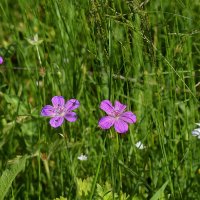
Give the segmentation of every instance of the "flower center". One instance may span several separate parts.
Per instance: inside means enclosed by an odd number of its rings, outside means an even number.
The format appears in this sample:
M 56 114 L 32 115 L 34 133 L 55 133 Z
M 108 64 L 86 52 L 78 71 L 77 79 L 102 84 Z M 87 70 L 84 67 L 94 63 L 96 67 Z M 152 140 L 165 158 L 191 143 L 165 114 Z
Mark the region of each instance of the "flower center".
M 121 113 L 120 114 L 119 110 L 114 110 L 112 113 L 113 117 L 118 118 L 120 117 Z
M 56 116 L 59 116 L 63 117 L 66 113 L 66 111 L 65 107 L 61 106 L 60 106 L 56 108 L 55 109 Z

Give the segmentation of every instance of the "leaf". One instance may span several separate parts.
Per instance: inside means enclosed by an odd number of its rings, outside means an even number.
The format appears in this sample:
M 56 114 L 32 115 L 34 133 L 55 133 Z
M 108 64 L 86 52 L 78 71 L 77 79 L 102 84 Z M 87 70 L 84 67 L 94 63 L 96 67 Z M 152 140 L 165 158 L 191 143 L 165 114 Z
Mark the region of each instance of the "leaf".
M 1 197 L 0 195 L 0 200 L 3 200 L 11 185 L 13 181 L 20 172 L 21 171 L 25 168 L 26 158 L 27 160 L 28 156 L 23 156 L 22 158 L 18 159 L 15 162 L 11 167 L 10 169 L 6 169 L 3 173 L 0 179 L 0 191 Z
M 61 196 L 59 197 L 61 198 L 56 198 L 53 200 L 66 200 L 68 199 Z
M 128 195 L 125 194 L 127 193 L 119 192 L 121 193 L 120 198 L 120 200 L 128 200 L 130 196 Z
M 150 200 L 157 200 L 163 198 L 163 193 L 168 183 L 168 181 L 166 181 L 163 185 L 154 195 Z
M 97 184 L 97 193 L 100 199 L 105 200 L 112 200 L 113 198 L 112 188 L 110 184 L 111 183 L 106 182 L 105 185 L 101 186 L 100 184 Z M 114 195 L 115 200 L 118 196 L 115 192 Z
M 88 178 L 82 180 L 82 179 L 77 178 L 77 182 L 78 194 L 80 196 L 87 196 L 91 190 L 92 182 L 93 178 L 92 180 L 92 177 L 88 177 Z

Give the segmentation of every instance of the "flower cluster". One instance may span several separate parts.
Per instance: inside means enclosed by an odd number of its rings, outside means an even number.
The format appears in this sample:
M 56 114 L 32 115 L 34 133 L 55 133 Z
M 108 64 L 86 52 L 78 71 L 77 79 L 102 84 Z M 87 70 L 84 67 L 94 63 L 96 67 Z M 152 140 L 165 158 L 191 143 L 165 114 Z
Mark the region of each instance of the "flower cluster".
M 109 100 L 103 100 L 100 105 L 100 109 L 106 112 L 107 116 L 102 117 L 99 121 L 98 124 L 100 128 L 104 129 L 108 129 L 114 126 L 116 132 L 121 133 L 126 133 L 128 130 L 128 124 L 132 124 L 136 122 L 136 117 L 132 112 L 128 111 L 126 111 L 126 105 L 122 104 L 118 101 L 115 101 L 114 107 L 112 104 Z M 41 113 L 42 116 L 50 117 L 50 125 L 55 128 L 56 128 L 62 125 L 65 119 L 70 122 L 75 122 L 77 119 L 77 115 L 75 112 L 71 112 L 80 106 L 80 105 L 79 101 L 75 99 L 71 99 L 66 102 L 62 96 L 54 96 L 51 101 L 52 101 L 52 105 L 47 105 L 42 108 Z

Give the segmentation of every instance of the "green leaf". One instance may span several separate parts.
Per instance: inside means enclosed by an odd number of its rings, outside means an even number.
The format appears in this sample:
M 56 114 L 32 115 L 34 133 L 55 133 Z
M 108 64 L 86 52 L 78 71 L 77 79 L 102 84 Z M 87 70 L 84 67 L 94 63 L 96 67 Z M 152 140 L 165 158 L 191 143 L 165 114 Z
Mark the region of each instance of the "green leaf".
M 163 200 L 163 193 L 168 183 L 168 181 L 166 181 L 163 185 L 154 195 L 150 200 L 158 200 L 162 198 Z
M 112 200 L 113 198 L 112 188 L 109 182 L 106 181 L 105 185 L 101 186 L 100 184 L 97 184 L 97 193 L 100 199 L 103 200 Z M 118 196 L 115 192 L 114 195 L 115 200 Z
M 83 179 L 77 178 L 77 183 L 78 195 L 82 197 L 83 196 L 87 196 L 91 190 L 93 177 L 88 177 L 88 178 L 81 180 Z
M 61 198 L 56 198 L 53 200 L 66 200 L 68 199 L 61 196 L 59 197 Z
M 25 168 L 26 158 L 27 160 L 28 156 L 23 156 L 22 158 L 15 160 L 15 162 L 11 167 L 10 169 L 6 169 L 3 173 L 0 179 L 0 191 L 1 197 L 0 195 L 0 200 L 3 200 L 11 185 L 16 176 Z

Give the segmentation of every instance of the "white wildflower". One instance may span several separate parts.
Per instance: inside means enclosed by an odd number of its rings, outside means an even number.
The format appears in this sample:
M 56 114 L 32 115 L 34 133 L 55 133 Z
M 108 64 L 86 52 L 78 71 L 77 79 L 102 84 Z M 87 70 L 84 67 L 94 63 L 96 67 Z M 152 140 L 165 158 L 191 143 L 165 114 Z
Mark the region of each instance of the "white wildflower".
M 200 128 L 196 128 L 198 129 L 195 129 L 192 131 L 192 135 L 198 137 L 196 138 L 200 139 Z M 198 123 L 198 125 L 199 125 L 199 124 Z
M 141 141 L 138 141 L 135 145 L 138 149 L 143 149 L 147 147 L 143 145 Z
M 198 137 L 196 138 L 200 139 L 200 128 L 197 128 L 198 129 L 194 129 L 192 132 L 192 135 Z M 199 127 L 200 127 L 200 123 L 196 123 Z
M 43 40 L 38 38 L 38 34 L 35 34 L 33 38 L 26 38 L 26 40 L 30 43 L 28 44 L 34 45 L 38 45 L 42 43 L 43 41 Z
M 82 154 L 76 158 L 80 159 L 79 160 L 83 161 L 87 160 L 87 156 Z

